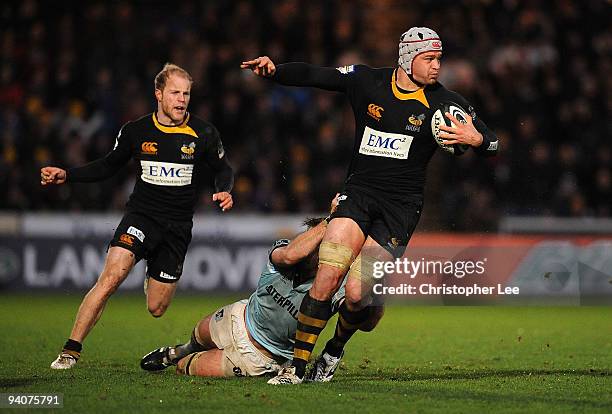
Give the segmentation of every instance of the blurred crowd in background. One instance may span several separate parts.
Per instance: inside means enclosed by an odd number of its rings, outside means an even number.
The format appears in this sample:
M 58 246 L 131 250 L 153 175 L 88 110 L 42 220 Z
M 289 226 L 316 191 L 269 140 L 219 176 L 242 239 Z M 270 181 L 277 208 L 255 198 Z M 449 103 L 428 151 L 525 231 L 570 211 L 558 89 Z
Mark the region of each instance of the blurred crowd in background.
M 121 211 L 134 184 L 135 166 L 102 183 L 40 188 L 39 169 L 43 165 L 78 166 L 108 153 L 122 124 L 154 110 L 153 78 L 167 60 L 187 68 L 194 78 L 190 111 L 217 125 L 236 174 L 235 211 L 242 212 L 286 213 L 323 211 L 343 183 L 352 152 L 354 123 L 351 109 L 343 95 L 303 88 L 285 88 L 238 69 L 242 60 L 266 54 L 277 63 L 298 60 L 331 67 L 362 62 L 371 66 L 396 66 L 399 35 L 413 25 L 427 26 L 439 32 L 445 45 L 441 82 L 471 100 L 481 118 L 499 135 L 502 150 L 496 159 L 479 159 L 472 153 L 456 158 L 438 151 L 429 167 L 423 228 L 438 230 L 495 230 L 499 218 L 507 215 L 610 216 L 611 193 L 612 71 L 612 2 L 601 0 L 557 0 L 553 1 L 483 0 L 428 1 L 366 0 L 192 1 L 172 2 L 129 1 L 55 2 L 24 0 L 0 4 L 0 209 L 22 211 Z M 205 188 L 198 209 L 207 212 L 215 209 L 210 200 L 211 188 Z

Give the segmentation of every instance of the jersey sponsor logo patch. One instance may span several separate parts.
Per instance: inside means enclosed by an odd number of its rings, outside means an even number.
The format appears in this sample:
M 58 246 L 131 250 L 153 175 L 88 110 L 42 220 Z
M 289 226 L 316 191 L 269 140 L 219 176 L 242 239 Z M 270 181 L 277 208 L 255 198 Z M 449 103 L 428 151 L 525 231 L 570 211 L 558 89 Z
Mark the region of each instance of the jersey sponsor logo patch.
M 373 103 L 372 103 L 368 105 L 368 115 L 377 121 L 379 122 L 382 117 L 382 113 L 384 112 L 384 108 Z
M 346 65 L 348 66 L 343 66 L 335 68 L 341 73 L 344 74 L 352 73 L 355 70 L 354 65 Z
M 195 142 L 192 142 L 188 144 L 183 144 L 180 150 L 182 154 L 181 155 L 181 159 L 194 159 L 195 148 L 196 146 Z
M 145 237 L 144 233 L 140 230 L 132 226 L 130 226 L 127 231 L 127 233 L 136 237 L 141 243 L 144 241 Z
M 161 278 L 169 280 L 177 280 L 178 278 L 178 277 L 171 275 L 162 271 L 160 271 L 159 276 Z
M 133 246 L 134 240 L 134 236 L 126 234 L 122 234 L 119 238 L 119 242 L 120 242 L 129 246 Z
M 142 169 L 141 180 L 150 184 L 166 186 L 181 186 L 190 185 L 192 181 L 193 168 L 193 164 L 183 164 L 141 160 L 141 165 Z
M 284 309 L 296 320 L 298 319 L 298 313 L 299 305 L 297 306 L 287 297 L 283 296 L 280 292 L 279 293 L 273 285 L 269 285 L 265 287 L 265 290 L 271 297 L 280 307 Z
M 158 150 L 157 149 L 158 142 L 143 142 L 141 145 L 141 150 L 142 154 L 152 155 L 156 155 Z
M 407 159 L 410 147 L 414 137 L 406 135 L 378 131 L 369 127 L 365 127 L 360 146 L 359 153 L 366 155 L 402 159 Z
M 490 142 L 488 147 L 487 150 L 492 151 L 497 150 L 498 148 L 498 140 L 497 140 L 493 142 Z
M 215 321 L 218 322 L 223 318 L 224 313 L 224 309 L 221 309 L 217 311 L 214 316 Z

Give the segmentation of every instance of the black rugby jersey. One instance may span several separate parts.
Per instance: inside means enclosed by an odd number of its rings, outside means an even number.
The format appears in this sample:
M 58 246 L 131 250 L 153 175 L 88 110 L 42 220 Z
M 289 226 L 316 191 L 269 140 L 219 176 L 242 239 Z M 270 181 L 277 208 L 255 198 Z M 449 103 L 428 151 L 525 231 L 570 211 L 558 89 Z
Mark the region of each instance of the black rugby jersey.
M 344 93 L 348 96 L 354 113 L 356 125 L 353 153 L 345 184 L 347 188 L 355 187 L 368 192 L 383 193 L 387 197 L 401 200 L 404 196 L 423 195 L 427 165 L 438 146 L 431 132 L 431 119 L 439 103 L 450 101 L 459 104 L 472 116 L 475 127 L 483 136 L 483 144 L 474 150 L 483 156 L 494 155 L 497 151 L 497 138 L 476 115 L 471 105 L 458 93 L 448 90 L 438 83 L 410 93 L 400 90 L 395 83 L 396 68 L 373 68 L 363 65 L 354 65 L 337 68 L 324 68 L 302 63 L 278 64 L 273 80 L 281 84 L 291 86 L 310 86 Z
M 162 125 L 157 119 L 156 114 L 152 113 L 125 124 L 119 132 L 114 147 L 105 157 L 80 167 L 67 170 L 67 180 L 74 182 L 93 182 L 108 178 L 114 174 L 131 159 L 137 160 L 139 167 L 139 173 L 132 193 L 127 204 L 128 211 L 142 213 L 163 220 L 187 221 L 192 219 L 198 195 L 202 171 L 206 163 L 215 174 L 215 185 L 217 192 L 230 191 L 233 184 L 233 172 L 226 159 L 223 146 L 218 132 L 212 124 L 187 113 L 184 122 L 177 126 Z

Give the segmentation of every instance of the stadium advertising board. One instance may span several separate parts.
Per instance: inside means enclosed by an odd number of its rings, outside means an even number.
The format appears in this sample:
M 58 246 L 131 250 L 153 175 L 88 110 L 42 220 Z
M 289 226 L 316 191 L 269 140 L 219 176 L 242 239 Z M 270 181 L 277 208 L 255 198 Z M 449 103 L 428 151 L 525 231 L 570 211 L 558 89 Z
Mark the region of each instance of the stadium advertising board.
M 437 301 L 443 303 L 480 303 L 484 299 L 492 300 L 548 296 L 569 298 L 576 304 L 582 303 L 587 296 L 612 297 L 612 240 L 599 237 L 457 235 L 453 234 L 419 234 L 414 237 L 404 256 L 393 261 L 374 263 L 374 268 L 369 270 L 374 276 L 375 293 L 386 299 Z M 70 232 L 43 235 L 34 231 L 20 237 L 4 237 L 0 239 L 0 284 L 3 289 L 17 290 L 36 289 L 85 290 L 93 284 L 103 268 L 109 235 L 94 231 L 96 225 L 90 223 L 89 231 L 77 226 L 79 234 L 87 237 L 76 237 Z M 243 226 L 244 234 L 224 232 L 213 235 L 200 233 L 198 223 L 194 229 L 194 238 L 187 255 L 179 287 L 183 291 L 211 292 L 218 291 L 246 292 L 255 288 L 261 270 L 266 263 L 268 249 L 275 238 L 287 236 L 288 230 L 296 230 L 294 223 L 286 226 L 258 232 Z M 120 289 L 125 290 L 141 289 L 146 264 L 141 260 Z

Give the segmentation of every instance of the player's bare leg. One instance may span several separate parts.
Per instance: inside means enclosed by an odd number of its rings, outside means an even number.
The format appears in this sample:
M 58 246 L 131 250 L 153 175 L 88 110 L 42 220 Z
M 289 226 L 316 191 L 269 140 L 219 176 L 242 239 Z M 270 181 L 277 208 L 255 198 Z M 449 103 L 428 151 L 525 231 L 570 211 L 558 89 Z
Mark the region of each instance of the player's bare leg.
M 135 264 L 135 257 L 133 253 L 120 247 L 111 247 L 108 252 L 104 268 L 96 283 L 85 296 L 78 310 L 74 324 L 69 339 L 58 357 L 50 366 L 54 369 L 68 369 L 75 365 L 80 355 L 82 342 L 100 318 L 107 301 L 125 279 Z
M 363 245 L 360 253 L 350 268 L 345 288 L 346 292 L 346 298 L 345 302 L 349 311 L 353 312 L 357 312 L 368 306 L 372 301 L 372 288 L 375 282 L 373 275 L 373 261 L 384 262 L 393 261 L 393 256 L 369 236 Z
M 177 365 L 177 373 L 185 375 L 209 377 L 222 377 L 226 376 L 223 367 L 223 350 L 215 349 L 191 354 L 181 359 Z
M 365 241 L 365 236 L 356 222 L 348 218 L 334 218 L 328 225 L 322 244 L 326 242 L 343 246 L 351 251 L 354 258 L 361 249 Z M 314 282 L 309 292 L 311 298 L 322 301 L 329 300 L 338 289 L 347 270 L 351 263 L 349 263 L 345 266 L 339 262 L 333 265 L 322 263 L 320 265 Z
M 372 287 L 374 283 L 372 275 L 373 261 L 387 261 L 392 259 L 392 255 L 380 246 L 369 236 L 363 246 L 360 253 L 351 266 L 348 272 L 347 282 L 345 286 L 345 299 L 339 309 L 339 315 L 334 335 L 327 343 L 322 353 L 316 360 L 313 368 L 308 377 L 310 381 L 325 382 L 331 381 L 344 353 L 344 348 L 346 344 L 357 330 L 366 331 L 371 331 L 382 317 L 384 310 L 382 306 L 372 306 Z
M 148 281 L 146 291 L 147 304 L 148 310 L 153 317 L 161 317 L 165 312 L 169 306 L 177 287 L 177 282 L 171 283 L 164 283 L 148 277 Z
M 356 222 L 348 218 L 334 218 L 328 226 L 319 251 L 319 268 L 314 282 L 308 294 L 303 299 L 298 316 L 298 321 L 292 366 L 281 370 L 276 378 L 271 379 L 268 383 L 273 385 L 284 384 L 296 384 L 301 382 L 305 374 L 305 368 L 320 333 L 324 328 L 331 315 L 331 298 L 341 285 L 343 278 L 356 255 L 360 251 L 365 240 L 365 236 Z

